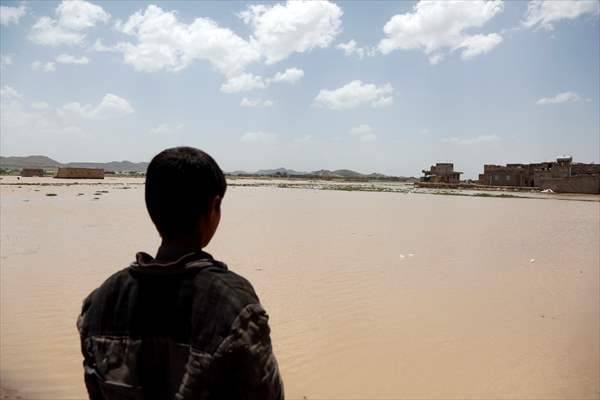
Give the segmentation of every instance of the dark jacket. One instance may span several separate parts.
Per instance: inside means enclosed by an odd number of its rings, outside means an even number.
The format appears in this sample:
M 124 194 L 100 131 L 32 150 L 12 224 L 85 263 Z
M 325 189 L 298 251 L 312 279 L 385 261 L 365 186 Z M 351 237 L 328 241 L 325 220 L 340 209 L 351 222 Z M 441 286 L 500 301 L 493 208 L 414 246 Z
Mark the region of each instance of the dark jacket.
M 226 265 L 213 259 L 207 252 L 190 253 L 173 263 L 159 265 L 147 254 L 138 252 L 135 263 L 113 275 L 85 299 L 77 324 L 80 333 L 86 386 L 91 399 L 233 399 L 283 399 L 283 387 L 271 345 L 268 317 L 250 283 L 242 277 L 228 270 Z

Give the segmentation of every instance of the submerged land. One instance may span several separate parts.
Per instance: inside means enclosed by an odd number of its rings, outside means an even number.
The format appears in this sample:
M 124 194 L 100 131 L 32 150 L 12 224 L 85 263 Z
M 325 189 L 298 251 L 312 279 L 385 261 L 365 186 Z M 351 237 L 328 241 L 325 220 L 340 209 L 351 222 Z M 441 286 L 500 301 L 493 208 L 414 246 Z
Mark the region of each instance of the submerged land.
M 410 182 L 370 180 L 229 177 L 221 227 L 207 250 L 252 281 L 271 318 L 273 344 L 285 380 L 287 396 L 292 399 L 404 398 L 591 399 L 600 397 L 600 259 L 600 195 L 570 195 L 522 191 L 507 191 L 417 188 Z M 72 399 L 85 397 L 75 320 L 83 297 L 115 271 L 128 265 L 137 250 L 152 252 L 159 243 L 143 203 L 143 178 L 129 177 L 81 180 L 3 176 L 0 182 L 0 384 L 29 399 Z M 3 391 L 2 396 L 15 399 L 16 393 Z

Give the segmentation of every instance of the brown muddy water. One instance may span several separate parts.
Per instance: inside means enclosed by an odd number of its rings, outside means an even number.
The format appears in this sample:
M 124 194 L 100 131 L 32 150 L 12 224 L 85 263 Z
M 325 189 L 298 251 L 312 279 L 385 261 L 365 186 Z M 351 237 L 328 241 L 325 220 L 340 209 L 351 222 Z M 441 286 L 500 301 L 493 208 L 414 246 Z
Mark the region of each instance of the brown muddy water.
M 447 196 L 413 193 L 353 192 L 261 187 L 231 187 L 226 194 L 221 227 L 207 250 L 252 281 L 271 317 L 273 341 L 289 399 L 463 399 L 600 399 L 600 202 Z M 0 384 L 18 390 L 22 397 L 34 399 L 73 399 L 85 397 L 75 320 L 83 297 L 113 272 L 128 265 L 137 250 L 153 252 L 159 241 L 144 208 L 142 184 L 125 188 L 104 184 L 63 186 L 0 186 L 0 292 Z

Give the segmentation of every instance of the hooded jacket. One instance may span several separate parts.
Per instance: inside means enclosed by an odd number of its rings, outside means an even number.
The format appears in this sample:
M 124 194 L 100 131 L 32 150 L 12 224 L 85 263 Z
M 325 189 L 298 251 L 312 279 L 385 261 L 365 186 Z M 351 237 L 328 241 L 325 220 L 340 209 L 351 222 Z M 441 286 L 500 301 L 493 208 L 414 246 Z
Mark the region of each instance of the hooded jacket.
M 251 399 L 278 400 L 284 398 L 283 387 L 271 344 L 268 317 L 250 283 L 204 252 L 186 254 L 175 262 L 160 265 L 147 253 L 137 253 L 135 263 L 113 275 L 85 299 L 77 324 L 81 340 L 85 382 L 91 400 L 158 399 Z

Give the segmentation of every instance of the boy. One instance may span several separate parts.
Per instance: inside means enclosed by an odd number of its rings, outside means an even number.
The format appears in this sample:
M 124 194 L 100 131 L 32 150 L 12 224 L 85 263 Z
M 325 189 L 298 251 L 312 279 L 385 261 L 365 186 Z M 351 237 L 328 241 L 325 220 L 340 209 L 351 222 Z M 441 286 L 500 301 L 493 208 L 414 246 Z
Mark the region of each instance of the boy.
M 225 177 L 216 162 L 205 152 L 188 146 L 164 150 L 153 158 L 147 169 L 145 191 L 147 210 L 162 239 L 155 258 L 145 253 L 137 253 L 135 262 L 112 276 L 85 299 L 77 324 L 81 339 L 85 382 L 90 399 L 283 399 L 283 388 L 276 360 L 272 352 L 268 317 L 250 283 L 202 250 L 210 241 L 220 221 L 221 204 L 226 188 Z

